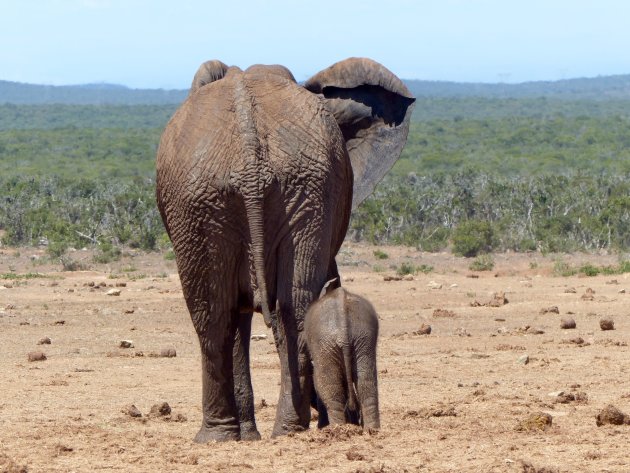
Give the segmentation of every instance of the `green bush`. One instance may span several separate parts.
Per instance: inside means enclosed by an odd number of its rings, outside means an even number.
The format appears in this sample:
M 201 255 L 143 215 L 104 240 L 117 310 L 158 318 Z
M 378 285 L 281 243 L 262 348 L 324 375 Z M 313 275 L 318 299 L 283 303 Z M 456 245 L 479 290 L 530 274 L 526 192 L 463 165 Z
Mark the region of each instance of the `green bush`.
M 389 257 L 389 255 L 385 252 L 379 249 L 375 250 L 373 252 L 374 257 L 381 260 L 390 258 Z
M 411 274 L 414 275 L 420 272 L 427 274 L 433 271 L 433 267 L 429 265 L 423 264 L 419 266 L 407 262 L 403 262 L 399 268 L 398 267 L 396 271 L 398 275 L 403 276 Z
M 104 243 L 99 246 L 99 248 L 93 258 L 95 263 L 106 264 L 114 261 L 118 261 L 122 254 L 121 250 L 117 247 L 109 243 Z
M 476 256 L 480 253 L 490 252 L 493 248 L 494 240 L 494 233 L 491 225 L 488 221 L 473 220 L 469 220 L 463 222 L 455 228 L 452 238 L 453 246 L 453 251 L 455 254 L 467 257 L 472 257 Z
M 469 266 L 469 269 L 475 271 L 489 271 L 493 269 L 495 264 L 492 256 L 488 254 L 484 254 L 479 256 L 475 258 Z
M 586 275 L 587 276 L 596 276 L 601 273 L 603 269 L 595 266 L 590 263 L 586 263 L 588 264 L 585 264 L 580 267 L 579 272 Z
M 397 274 L 401 276 L 403 276 L 411 274 L 416 274 L 417 270 L 415 266 L 411 263 L 403 262 L 397 270 Z
M 566 277 L 575 275 L 578 272 L 576 268 L 572 267 L 569 263 L 566 262 L 561 259 L 557 259 L 554 264 L 553 273 L 557 276 L 561 276 Z

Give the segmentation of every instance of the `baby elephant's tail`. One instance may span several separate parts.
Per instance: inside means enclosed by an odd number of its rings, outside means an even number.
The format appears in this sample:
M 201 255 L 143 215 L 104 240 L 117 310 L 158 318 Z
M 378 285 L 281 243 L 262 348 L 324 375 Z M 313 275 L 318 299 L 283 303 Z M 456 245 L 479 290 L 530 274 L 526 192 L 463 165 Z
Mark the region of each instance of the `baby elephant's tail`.
M 343 352 L 343 358 L 345 375 L 346 379 L 347 391 L 348 404 L 347 405 L 348 410 L 355 414 L 357 413 L 357 401 L 356 394 L 353 381 L 352 368 L 352 355 L 351 351 L 352 349 L 349 340 L 343 346 L 342 350 Z

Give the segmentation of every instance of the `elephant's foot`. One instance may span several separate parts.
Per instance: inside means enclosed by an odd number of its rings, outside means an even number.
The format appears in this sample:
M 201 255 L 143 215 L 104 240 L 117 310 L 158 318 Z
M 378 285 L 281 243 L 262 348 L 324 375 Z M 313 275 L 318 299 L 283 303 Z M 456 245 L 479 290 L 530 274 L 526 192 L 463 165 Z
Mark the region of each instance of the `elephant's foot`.
M 195 443 L 206 443 L 212 441 L 222 442 L 225 441 L 236 441 L 241 439 L 240 430 L 238 424 L 224 423 L 214 423 L 211 425 L 207 425 L 210 423 L 204 422 L 201 428 L 194 438 Z
M 306 428 L 300 425 L 288 424 L 283 423 L 279 424 L 276 422 L 270 438 L 275 438 L 286 435 L 290 433 L 302 432 L 306 430 Z
M 240 424 L 240 437 L 242 441 L 256 441 L 261 439 L 261 435 L 257 429 L 255 423 L 248 422 Z

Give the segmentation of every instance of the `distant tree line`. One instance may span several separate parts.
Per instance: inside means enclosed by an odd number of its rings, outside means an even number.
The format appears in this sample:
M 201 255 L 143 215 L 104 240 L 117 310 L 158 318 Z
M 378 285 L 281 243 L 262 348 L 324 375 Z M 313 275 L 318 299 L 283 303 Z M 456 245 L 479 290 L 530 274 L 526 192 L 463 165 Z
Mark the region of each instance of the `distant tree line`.
M 412 245 L 431 252 L 451 246 L 462 254 L 509 249 L 520 251 L 628 250 L 630 242 L 630 120 L 622 102 L 598 102 L 566 101 L 562 103 L 548 99 L 471 99 L 438 98 L 419 99 L 417 109 L 422 116 L 412 123 L 409 138 L 400 160 L 370 198 L 353 214 L 348 237 L 356 240 Z M 68 247 L 134 247 L 152 250 L 168 244 L 155 204 L 155 156 L 161 130 L 176 106 L 170 105 L 114 106 L 71 105 L 0 105 L 0 227 L 3 244 L 32 245 L 45 241 L 56 254 Z

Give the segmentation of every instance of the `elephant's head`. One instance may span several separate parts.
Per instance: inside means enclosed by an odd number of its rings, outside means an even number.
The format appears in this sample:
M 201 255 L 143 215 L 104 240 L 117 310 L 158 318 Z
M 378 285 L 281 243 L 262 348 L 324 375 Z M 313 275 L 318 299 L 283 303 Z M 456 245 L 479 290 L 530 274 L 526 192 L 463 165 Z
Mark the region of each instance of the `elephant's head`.
M 302 85 L 305 89 L 320 96 L 328 109 L 334 116 L 344 137 L 354 173 L 353 200 L 353 210 L 371 193 L 376 185 L 397 160 L 406 141 L 412 111 L 415 100 L 401 80 L 380 64 L 367 58 L 350 58 L 335 64 L 313 76 Z M 190 95 L 201 87 L 240 69 L 227 66 L 216 59 L 202 64 L 195 75 L 191 88 Z M 253 65 L 245 71 L 251 74 L 274 74 L 295 82 L 293 75 L 286 67 L 277 65 Z

